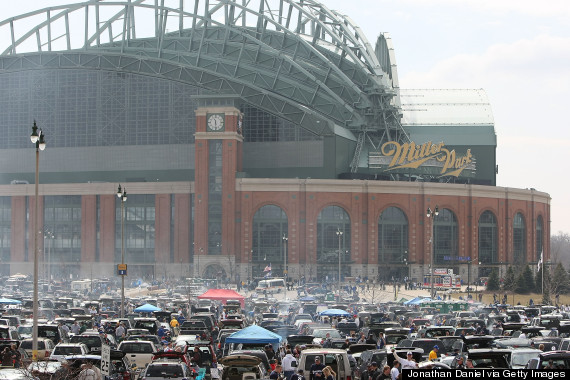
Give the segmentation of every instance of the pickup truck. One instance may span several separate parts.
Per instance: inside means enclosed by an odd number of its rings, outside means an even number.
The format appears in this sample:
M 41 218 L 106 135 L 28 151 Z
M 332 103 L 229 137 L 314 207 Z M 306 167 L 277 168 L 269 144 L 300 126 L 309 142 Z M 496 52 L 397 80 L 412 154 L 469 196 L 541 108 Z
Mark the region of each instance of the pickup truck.
M 125 353 L 125 356 L 127 356 L 131 363 L 134 363 L 138 369 L 143 369 L 147 364 L 151 362 L 153 357 L 153 353 L 157 351 L 157 349 L 153 342 L 149 341 L 129 340 L 124 340 L 119 345 L 117 349 Z

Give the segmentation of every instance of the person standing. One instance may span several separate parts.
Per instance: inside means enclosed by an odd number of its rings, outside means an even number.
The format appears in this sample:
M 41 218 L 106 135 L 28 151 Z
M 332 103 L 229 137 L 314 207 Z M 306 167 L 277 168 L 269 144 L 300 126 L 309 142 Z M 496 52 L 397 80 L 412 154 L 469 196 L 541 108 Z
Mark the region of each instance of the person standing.
M 400 375 L 400 362 L 396 360 L 395 360 L 393 364 L 393 367 L 390 372 L 391 376 L 391 380 L 397 380 L 399 375 Z
M 286 350 L 286 354 L 282 360 L 282 364 L 284 376 L 285 376 L 286 380 L 291 380 L 291 377 L 294 375 L 295 367 L 293 367 L 292 363 L 297 361 L 296 360 L 295 358 L 292 354 L 291 350 Z
M 303 369 L 298 369 L 296 374 L 293 375 L 290 380 L 306 380 L 303 374 L 304 373 Z
M 439 348 L 438 345 L 434 345 L 433 349 L 430 351 L 428 360 L 430 361 L 434 361 L 437 360 Z
M 319 356 L 316 356 L 313 363 L 310 368 L 310 375 L 309 380 L 325 380 L 324 376 L 323 375 L 323 370 L 325 367 L 321 362 Z
M 395 351 L 395 349 L 392 349 L 392 352 L 395 359 L 401 363 L 402 369 L 413 369 L 418 368 L 417 364 L 413 359 L 413 355 L 412 351 L 408 351 L 407 354 L 407 359 L 400 358 Z
M 272 380 L 278 380 L 283 378 L 282 375 L 282 366 L 280 365 L 276 365 L 275 369 L 271 372 L 269 378 Z
M 391 380 L 391 376 L 390 367 L 391 366 L 385 365 L 381 373 L 376 379 L 377 380 Z
M 323 370 L 323 373 L 325 377 L 325 380 L 336 380 L 336 374 L 332 369 L 330 366 L 326 366 Z

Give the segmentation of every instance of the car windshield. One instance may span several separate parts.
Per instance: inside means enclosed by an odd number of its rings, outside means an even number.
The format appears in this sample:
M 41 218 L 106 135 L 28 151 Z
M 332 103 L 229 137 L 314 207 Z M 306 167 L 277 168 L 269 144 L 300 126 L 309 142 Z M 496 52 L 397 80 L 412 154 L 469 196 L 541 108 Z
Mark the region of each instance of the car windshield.
M 336 338 L 340 339 L 341 337 L 340 332 L 339 334 L 338 330 L 332 329 L 322 329 L 318 330 L 314 330 L 312 334 L 315 338 L 325 338 L 327 333 L 329 333 L 331 338 L 336 339 Z
M 81 348 L 78 346 L 66 346 L 60 347 L 62 346 L 58 347 L 55 347 L 53 354 L 56 355 L 65 355 L 63 356 L 70 355 L 77 355 L 82 353 Z
M 87 347 L 94 347 L 101 346 L 101 338 L 98 336 L 85 336 L 78 335 L 71 337 L 70 342 L 73 343 L 83 343 L 87 345 Z
M 137 343 L 126 343 L 121 345 L 120 350 L 124 352 L 131 353 L 151 353 L 153 352 L 152 347 L 150 344 Z
M 30 335 L 32 334 L 32 326 L 19 326 L 18 329 L 19 334 L 21 335 L 25 334 Z
M 181 365 L 168 365 L 161 364 L 149 366 L 146 372 L 146 377 L 159 377 L 164 378 L 179 377 L 183 377 L 183 370 Z
M 525 366 L 528 362 L 530 360 L 537 357 L 540 353 L 540 351 L 534 352 L 519 352 L 513 351 L 511 358 L 511 365 L 514 366 Z

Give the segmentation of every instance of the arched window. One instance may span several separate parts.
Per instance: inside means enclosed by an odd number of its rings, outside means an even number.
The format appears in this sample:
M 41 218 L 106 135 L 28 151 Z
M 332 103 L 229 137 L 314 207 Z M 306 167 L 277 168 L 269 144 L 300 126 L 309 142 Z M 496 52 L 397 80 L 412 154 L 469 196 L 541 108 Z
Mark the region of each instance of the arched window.
M 350 250 L 349 252 L 351 238 L 350 227 L 350 218 L 347 212 L 343 208 L 336 206 L 330 206 L 323 209 L 318 216 L 317 227 L 317 275 L 320 281 L 328 276 L 329 280 L 338 279 L 339 261 L 339 255 L 340 253 L 341 271 L 341 277 L 350 276 Z M 340 236 L 338 230 L 342 233 Z
M 536 261 L 538 262 L 540 259 L 544 248 L 543 245 L 543 220 L 542 216 L 539 215 L 537 219 L 536 226 Z
M 404 259 L 408 261 L 408 221 L 405 214 L 400 208 L 394 207 L 389 207 L 381 213 L 378 223 L 378 263 L 404 263 Z
M 478 248 L 479 246 L 478 255 L 478 260 L 483 264 L 491 264 L 497 262 L 498 243 L 497 234 L 497 220 L 495 216 L 491 211 L 487 210 L 482 213 L 478 222 Z
M 439 213 L 439 215 L 434 217 L 433 224 L 434 222 L 434 255 L 435 253 L 434 263 L 448 267 L 455 266 L 458 262 L 457 258 L 458 252 L 458 232 L 457 219 L 454 213 L 448 209 L 442 209 Z
M 270 263 L 273 276 L 280 275 L 283 273 L 283 269 L 284 257 L 283 234 L 287 234 L 288 228 L 288 221 L 286 213 L 279 206 L 273 205 L 267 205 L 260 208 L 255 214 L 253 219 L 252 236 L 252 257 L 251 261 L 252 267 L 252 278 L 264 276 L 264 270 Z
M 513 263 L 522 263 L 526 256 L 526 232 L 525 221 L 523 216 L 520 212 L 515 215 L 513 222 Z

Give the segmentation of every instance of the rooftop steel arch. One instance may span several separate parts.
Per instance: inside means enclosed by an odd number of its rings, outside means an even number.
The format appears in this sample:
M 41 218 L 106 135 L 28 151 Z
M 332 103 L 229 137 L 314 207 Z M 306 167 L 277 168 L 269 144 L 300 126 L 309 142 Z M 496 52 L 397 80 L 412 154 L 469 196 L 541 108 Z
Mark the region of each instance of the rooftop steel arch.
M 408 140 L 399 122 L 401 115 L 393 49 L 384 36 L 380 36 L 375 51 L 360 29 L 348 18 L 313 0 L 124 0 L 112 1 L 95 0 L 47 8 L 0 21 L 0 42 L 0 72 L 46 68 L 83 68 L 130 72 L 199 85 L 215 94 L 236 94 L 246 102 L 266 111 L 297 123 L 302 127 L 318 135 L 332 135 L 344 128 L 343 136 L 352 136 L 357 142 L 352 168 L 356 172 L 363 144 L 388 140 Z

